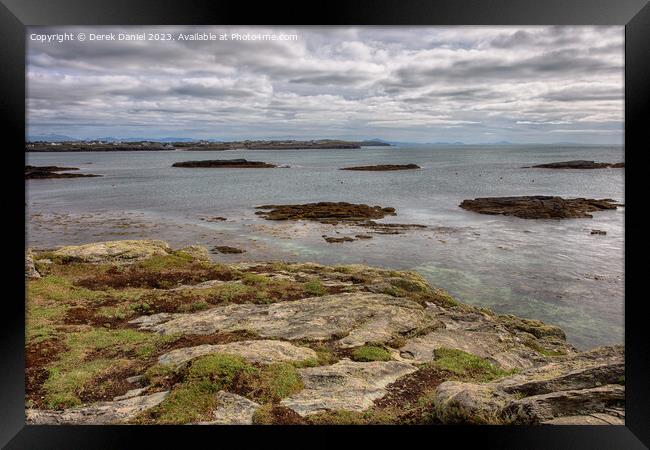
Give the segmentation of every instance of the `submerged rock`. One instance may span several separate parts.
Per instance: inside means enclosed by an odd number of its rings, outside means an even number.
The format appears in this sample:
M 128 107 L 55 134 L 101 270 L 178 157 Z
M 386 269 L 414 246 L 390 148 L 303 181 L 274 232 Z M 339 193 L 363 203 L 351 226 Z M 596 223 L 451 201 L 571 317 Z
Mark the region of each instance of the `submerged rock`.
M 132 263 L 156 256 L 164 256 L 171 253 L 171 248 L 166 242 L 158 240 L 121 240 L 119 241 L 110 241 L 74 246 L 68 246 L 60 248 L 54 252 L 55 256 L 70 258 L 80 262 L 93 263 L 120 263 L 125 264 Z
M 257 209 L 270 211 L 259 211 L 255 213 L 268 220 L 309 220 L 327 223 L 332 223 L 338 221 L 360 221 L 368 219 L 380 219 L 388 215 L 395 215 L 395 209 L 390 207 L 372 206 L 364 204 L 353 204 L 345 202 L 321 202 L 317 203 L 276 205 L 264 205 L 256 207 Z
M 571 160 L 573 161 L 558 162 L 542 164 L 526 167 L 523 168 L 537 168 L 560 169 L 591 169 L 614 168 L 625 168 L 625 162 L 617 163 L 597 163 L 593 161 L 583 160 Z
M 312 341 L 323 341 L 335 339 L 340 347 L 353 347 L 370 343 L 387 342 L 396 337 L 430 330 L 440 326 L 440 322 L 426 313 L 423 307 L 414 301 L 382 294 L 355 292 L 308 298 L 300 300 L 270 304 L 237 304 L 217 307 L 191 314 L 174 314 L 145 316 L 129 322 L 142 328 L 165 334 L 209 334 L 219 331 L 233 331 L 248 330 L 266 338 L 278 338 L 290 340 L 302 339 Z
M 257 161 L 250 161 L 243 159 L 232 159 L 230 160 L 209 160 L 193 161 L 177 162 L 171 165 L 172 167 L 195 168 L 272 168 L 277 167 L 273 164 Z
M 354 362 L 348 359 L 343 359 L 335 364 L 328 366 L 298 369 L 305 387 L 302 391 L 283 400 L 280 404 L 293 410 L 303 416 L 327 410 L 363 411 L 373 405 L 373 401 L 384 396 L 386 392 L 385 387 L 400 377 L 416 371 L 416 367 L 408 363 L 395 361 L 379 362 Z
M 234 247 L 228 246 L 215 246 L 214 248 L 213 246 L 213 251 L 224 254 L 238 254 L 245 253 L 245 250 Z
M 226 344 L 209 345 L 209 344 L 202 345 L 177 349 L 163 355 L 158 358 L 158 363 L 178 366 L 189 360 L 205 355 L 217 353 L 223 353 L 236 355 L 255 363 L 268 364 L 277 362 L 292 361 L 298 361 L 317 360 L 317 354 L 310 348 L 297 346 L 285 341 L 273 340 L 251 340 L 249 341 L 239 341 Z
M 407 170 L 420 169 L 420 166 L 411 163 L 402 165 L 396 164 L 376 165 L 362 166 L 358 166 L 342 168 L 339 170 L 364 171 L 384 171 Z
M 566 199 L 555 196 L 522 196 L 518 197 L 503 197 L 477 198 L 473 200 L 464 200 L 459 206 L 464 209 L 483 214 L 513 216 L 526 219 L 552 219 L 575 218 L 592 218 L 591 212 L 606 210 L 614 210 L 620 205 L 611 199 L 588 199 L 582 198 Z

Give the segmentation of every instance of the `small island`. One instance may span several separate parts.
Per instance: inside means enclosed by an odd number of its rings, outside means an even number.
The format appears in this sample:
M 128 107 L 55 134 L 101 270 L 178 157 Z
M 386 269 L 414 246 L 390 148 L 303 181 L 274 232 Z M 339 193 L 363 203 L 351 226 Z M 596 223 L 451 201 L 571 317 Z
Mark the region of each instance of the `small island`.
M 554 219 L 577 218 L 592 218 L 591 212 L 607 210 L 614 210 L 619 206 L 623 206 L 610 199 L 588 199 L 582 198 L 566 199 L 556 196 L 518 196 L 516 197 L 502 197 L 478 198 L 471 200 L 464 200 L 459 206 L 464 209 L 482 214 L 514 216 L 525 219 Z
M 193 168 L 272 168 L 276 167 L 275 165 L 268 163 L 257 161 L 250 161 L 243 159 L 233 159 L 229 160 L 207 160 L 193 161 L 177 162 L 171 165 L 172 167 Z
M 559 169 L 593 169 L 616 168 L 625 168 L 625 162 L 615 163 L 598 163 L 593 161 L 583 160 L 571 160 L 573 161 L 558 162 L 542 164 L 531 166 L 526 166 L 521 168 L 536 168 Z
M 69 171 L 78 170 L 78 168 L 70 167 L 46 166 L 37 166 L 25 165 L 25 179 L 41 179 L 64 178 L 98 177 L 102 175 L 91 174 L 71 173 L 59 173 Z
M 412 164 L 405 164 L 401 165 L 395 164 L 375 165 L 363 166 L 357 166 L 342 168 L 339 170 L 362 171 L 388 171 L 405 170 L 409 170 L 420 169 L 420 166 L 410 163 Z

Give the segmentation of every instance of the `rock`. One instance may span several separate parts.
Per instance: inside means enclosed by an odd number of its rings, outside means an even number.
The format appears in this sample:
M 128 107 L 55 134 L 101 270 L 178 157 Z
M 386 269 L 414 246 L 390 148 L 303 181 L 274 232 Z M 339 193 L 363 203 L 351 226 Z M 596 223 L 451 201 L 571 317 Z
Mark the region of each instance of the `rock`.
M 250 340 L 248 341 L 240 341 L 224 344 L 211 345 L 207 344 L 193 347 L 180 348 L 167 353 L 158 358 L 159 364 L 166 364 L 178 366 L 185 362 L 197 357 L 209 354 L 218 353 L 223 353 L 236 355 L 255 363 L 268 364 L 286 361 L 297 361 L 316 360 L 317 356 L 316 352 L 309 348 L 296 346 L 288 342 L 276 340 Z
M 564 169 L 591 169 L 614 168 L 624 168 L 624 163 L 597 163 L 593 161 L 583 160 L 574 160 L 572 161 L 558 162 L 542 164 L 532 166 L 532 168 Z M 526 168 L 531 168 L 529 167 L 523 167 Z
M 210 255 L 208 251 L 205 247 L 196 245 L 190 245 L 192 246 L 183 247 L 176 252 L 179 254 L 184 254 L 189 256 L 196 260 L 201 261 L 211 261 Z
M 273 164 L 256 161 L 248 161 L 244 159 L 232 159 L 230 160 L 211 160 L 193 161 L 177 162 L 171 165 L 172 167 L 195 168 L 272 168 L 277 167 Z
M 211 334 L 218 331 L 232 331 L 245 330 L 256 333 L 262 338 L 279 338 L 289 340 L 303 339 L 313 341 L 336 339 L 341 347 L 353 347 L 366 344 L 387 342 L 396 337 L 430 331 L 442 325 L 427 313 L 422 306 L 408 299 L 364 292 L 344 293 L 271 304 L 237 304 L 221 306 L 190 314 L 156 314 L 132 320 L 130 323 L 145 329 L 165 334 Z
M 338 238 L 339 237 L 331 237 L 324 235 L 323 236 L 324 240 L 329 243 L 335 243 L 352 242 L 356 240 L 347 236 L 346 236 Z
M 624 404 L 625 398 L 625 387 L 620 385 L 607 385 L 598 387 L 585 389 L 560 391 L 528 397 L 520 400 L 513 400 L 503 408 L 502 414 L 514 418 L 517 424 L 535 424 L 558 417 L 600 411 L 614 404 Z
M 127 399 L 139 396 L 141 394 L 148 388 L 148 386 L 146 387 L 138 388 L 127 391 L 126 393 L 120 396 L 113 397 L 113 401 L 118 401 Z
M 25 274 L 26 278 L 31 279 L 35 279 L 42 278 L 40 274 L 36 269 L 34 263 L 33 257 L 33 253 L 29 249 L 26 253 L 25 262 Z
M 210 421 L 196 423 L 198 425 L 248 425 L 252 424 L 252 419 L 255 412 L 261 405 L 236 394 L 223 391 L 218 391 L 215 395 L 217 402 L 217 407 L 212 413 L 214 419 Z
M 318 202 L 320 203 L 273 205 L 265 205 L 256 207 L 257 209 L 270 211 L 259 211 L 255 213 L 268 220 L 309 220 L 327 223 L 336 223 L 339 221 L 359 221 L 367 219 L 380 219 L 388 215 L 395 215 L 395 209 L 389 207 L 383 208 L 379 206 L 369 206 L 365 204 L 354 204 L 343 202 Z
M 211 250 L 224 254 L 240 254 L 245 252 L 246 251 L 238 248 L 227 246 L 216 246 Z
M 542 424 L 555 425 L 625 425 L 624 416 L 623 418 L 612 415 L 601 413 L 595 413 L 589 415 L 569 416 L 561 417 L 541 422 Z
M 228 220 L 224 217 L 218 216 L 215 216 L 211 217 L 203 217 L 199 219 L 208 222 L 220 222 Z
M 50 166 L 35 166 L 25 165 L 25 179 L 37 179 L 60 178 L 69 178 L 92 177 L 98 177 L 102 175 L 73 173 L 59 173 L 65 171 L 79 170 L 78 168 Z
M 606 235 L 607 233 L 607 232 L 602 230 L 592 229 L 590 233 L 592 235 Z
M 354 362 L 348 359 L 344 359 L 332 365 L 309 368 L 298 369 L 305 386 L 303 390 L 281 401 L 281 405 L 289 408 L 303 416 L 327 410 L 363 411 L 373 405 L 373 401 L 382 397 L 386 394 L 386 386 L 400 377 L 416 371 L 416 367 L 408 363 L 395 361 L 381 362 Z
M 26 412 L 26 422 L 29 424 L 50 425 L 73 424 L 101 425 L 106 424 L 115 424 L 132 418 L 141 412 L 157 405 L 163 401 L 168 394 L 169 390 L 144 396 L 128 398 L 123 400 L 108 402 L 101 402 L 88 406 L 77 408 L 73 408 L 62 411 L 55 411 L 28 409 Z
M 157 240 L 122 240 L 118 241 L 110 241 L 88 244 L 77 246 L 69 246 L 63 247 L 55 251 L 53 255 L 71 258 L 80 262 L 93 263 L 109 263 L 128 264 L 147 259 L 153 256 L 164 256 L 171 253 L 171 249 L 166 242 Z
M 612 408 L 624 408 L 625 386 L 618 384 L 624 375 L 624 356 L 622 347 L 603 347 L 588 352 L 556 358 L 551 362 L 493 382 L 482 384 L 448 381 L 439 385 L 435 392 L 433 403 L 437 417 L 445 423 L 501 423 L 524 424 L 542 423 L 561 417 L 601 413 L 610 414 Z
M 610 199 L 587 199 L 583 198 L 567 199 L 555 196 L 522 196 L 518 197 L 505 197 L 477 198 L 473 200 L 464 200 L 459 206 L 464 209 L 483 214 L 513 216 L 526 219 L 552 219 L 575 218 L 592 218 L 591 212 L 606 210 L 615 210 L 619 204 Z
M 451 381 L 447 381 L 440 384 L 436 389 L 433 404 L 435 413 L 438 419 L 446 424 L 490 424 L 499 423 L 498 414 L 510 397 L 495 390 L 491 384 L 479 384 Z
M 406 164 L 402 165 L 392 164 L 388 164 L 384 165 L 380 165 L 360 166 L 341 168 L 340 170 L 363 171 L 384 171 L 407 170 L 420 169 L 420 166 L 413 164 Z
M 126 381 L 132 384 L 140 383 L 144 378 L 144 376 L 142 375 L 135 375 L 137 376 L 133 376 L 126 378 Z
M 444 328 L 409 340 L 399 351 L 407 353 L 407 358 L 419 363 L 429 362 L 435 359 L 435 350 L 439 348 L 449 348 L 461 350 L 486 359 L 505 370 L 529 368 L 545 360 L 540 354 L 522 344 L 517 343 L 512 335 L 505 333 L 499 334 L 493 331 L 479 331 L 449 330 Z

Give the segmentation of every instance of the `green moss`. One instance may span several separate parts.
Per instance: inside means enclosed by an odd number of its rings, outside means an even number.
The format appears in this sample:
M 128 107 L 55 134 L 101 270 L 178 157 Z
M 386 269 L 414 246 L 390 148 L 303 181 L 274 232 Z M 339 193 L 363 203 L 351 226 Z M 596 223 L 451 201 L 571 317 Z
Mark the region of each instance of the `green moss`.
M 546 348 L 537 342 L 531 339 L 524 342 L 524 345 L 532 349 L 538 353 L 544 356 L 550 357 L 561 356 L 567 353 L 563 351 L 551 350 Z
M 88 289 L 76 287 L 66 278 L 58 275 L 49 275 L 36 280 L 30 281 L 27 288 L 27 294 L 29 298 L 59 301 L 74 302 L 82 300 L 93 300 L 99 298 L 102 294 Z
M 456 379 L 472 381 L 486 382 L 515 373 L 515 370 L 509 371 L 505 371 L 495 366 L 485 359 L 457 349 L 443 348 L 435 349 L 435 359 L 433 363 L 438 368 L 452 372 Z
M 177 370 L 175 366 L 167 364 L 155 364 L 147 369 L 143 375 L 143 379 L 147 385 L 157 386 L 160 385 L 164 385 L 165 381 L 169 379 L 175 375 Z
M 404 277 L 399 277 L 390 279 L 389 282 L 394 286 L 400 289 L 411 293 L 416 292 L 422 292 L 428 290 L 428 286 L 426 282 L 422 279 L 418 279 L 412 276 L 411 275 L 411 279 Z
M 251 286 L 266 285 L 272 280 L 266 276 L 253 273 L 245 273 L 241 278 L 242 283 Z
M 47 366 L 48 372 L 48 378 L 43 385 L 46 405 L 50 408 L 65 408 L 82 404 L 77 393 L 92 379 L 120 364 L 124 364 L 128 358 L 147 358 L 154 352 L 158 345 L 168 341 L 169 337 L 148 333 L 144 333 L 129 329 L 112 330 L 98 329 L 93 329 L 86 331 L 69 333 L 65 335 L 65 343 L 67 350 L 61 354 L 59 359 Z M 89 358 L 96 352 L 101 352 L 101 358 Z
M 391 354 L 384 348 L 379 346 L 365 345 L 367 346 L 358 347 L 352 351 L 352 359 L 355 361 L 367 362 L 372 361 L 388 361 L 392 359 Z
M 322 296 L 328 293 L 327 291 L 319 279 L 313 279 L 303 284 L 304 291 L 308 294 L 314 296 Z
M 183 384 L 172 390 L 162 403 L 145 414 L 143 422 L 148 422 L 147 418 L 158 424 L 184 424 L 198 421 L 206 417 L 216 406 L 217 402 L 214 395 L 217 391 L 214 384 L 208 381 L 200 381 L 196 382 Z
M 282 399 L 302 390 L 304 386 L 300 377 L 295 367 L 289 363 L 277 363 L 269 365 L 251 373 L 247 373 L 244 378 L 243 383 L 247 391 L 247 396 L 260 403 L 277 403 Z
M 138 262 L 134 267 L 145 269 L 151 271 L 158 271 L 166 269 L 180 269 L 188 267 L 195 260 L 192 256 L 184 252 L 177 252 L 173 254 L 153 256 L 145 260 Z
M 255 367 L 251 365 L 245 360 L 238 356 L 226 354 L 212 354 L 196 359 L 191 365 L 188 373 L 187 380 L 191 382 L 204 380 L 212 382 L 217 390 L 230 385 L 238 374 L 251 373 L 255 372 Z

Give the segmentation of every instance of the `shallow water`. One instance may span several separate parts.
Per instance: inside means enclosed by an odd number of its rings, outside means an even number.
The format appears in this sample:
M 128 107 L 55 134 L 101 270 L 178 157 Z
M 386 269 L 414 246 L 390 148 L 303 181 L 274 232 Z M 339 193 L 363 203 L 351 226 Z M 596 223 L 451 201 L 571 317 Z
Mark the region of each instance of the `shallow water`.
M 32 180 L 27 183 L 29 245 L 41 248 L 111 239 L 158 238 L 175 244 L 232 245 L 248 250 L 242 255 L 215 255 L 215 260 L 231 261 L 276 259 L 328 263 L 360 263 L 418 271 L 433 284 L 448 290 L 463 302 L 490 307 L 496 311 L 540 319 L 563 327 L 572 343 L 580 348 L 623 343 L 624 277 L 623 249 L 624 209 L 595 213 L 593 219 L 529 220 L 472 213 L 457 207 L 463 199 L 491 196 L 524 195 L 558 195 L 572 197 L 609 198 L 624 202 L 624 171 L 620 169 L 584 170 L 521 169 L 530 164 L 578 159 L 612 162 L 623 161 L 623 148 L 608 146 L 416 146 L 408 147 L 370 147 L 359 150 L 303 150 L 199 152 L 27 153 L 28 164 L 78 167 L 84 172 L 103 174 L 102 178 Z M 318 201 L 345 201 L 395 207 L 398 214 L 383 221 L 426 224 L 430 229 L 409 231 L 399 235 L 374 235 L 373 239 L 328 245 L 321 235 L 354 235 L 365 230 L 310 223 L 266 221 L 255 215 L 254 205 L 273 203 L 298 203 Z M 243 158 L 291 165 L 285 169 L 194 169 L 170 167 L 176 161 Z M 414 171 L 380 172 L 339 171 L 339 167 L 384 163 L 417 163 L 423 169 Z M 228 217 L 226 222 L 205 222 L 207 215 Z M 606 230 L 607 236 L 590 235 L 591 229 Z

